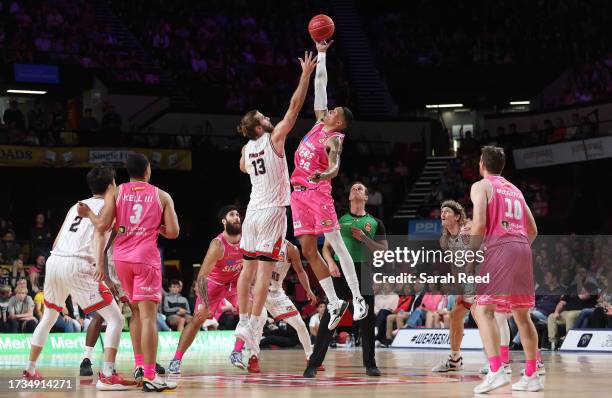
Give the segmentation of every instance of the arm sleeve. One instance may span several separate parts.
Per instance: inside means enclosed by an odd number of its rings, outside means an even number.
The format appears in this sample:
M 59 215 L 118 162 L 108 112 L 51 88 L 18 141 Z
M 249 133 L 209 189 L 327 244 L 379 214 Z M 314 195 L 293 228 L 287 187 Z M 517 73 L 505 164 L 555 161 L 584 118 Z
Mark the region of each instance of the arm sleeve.
M 326 90 L 327 82 L 326 57 L 326 53 L 318 53 L 317 57 L 318 63 L 316 68 L 316 72 L 314 86 L 315 95 L 314 102 L 314 111 L 323 111 L 327 109 L 327 94 Z

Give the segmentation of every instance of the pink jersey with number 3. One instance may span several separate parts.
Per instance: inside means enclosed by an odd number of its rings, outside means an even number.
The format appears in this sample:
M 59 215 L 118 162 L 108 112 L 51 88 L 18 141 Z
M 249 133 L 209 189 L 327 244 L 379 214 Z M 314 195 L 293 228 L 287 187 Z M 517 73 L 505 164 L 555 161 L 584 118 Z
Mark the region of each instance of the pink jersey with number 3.
M 293 185 L 299 185 L 311 189 L 316 189 L 322 192 L 331 192 L 332 189 L 330 180 L 322 180 L 318 183 L 309 182 L 308 178 L 315 172 L 323 172 L 327 169 L 329 164 L 326 149 L 327 141 L 332 137 L 337 137 L 342 141 L 344 138 L 344 134 L 337 132 L 329 132 L 323 131 L 324 123 L 317 123 L 304 137 L 301 141 L 294 155 L 294 163 L 295 167 L 290 180 Z
M 129 182 L 119 186 L 116 204 L 116 229 L 118 233 L 114 245 L 114 257 L 115 261 L 161 265 L 160 253 L 157 247 L 158 236 L 163 214 L 163 210 L 159 195 L 159 188 L 144 182 Z
M 526 205 L 524 197 L 522 193 L 518 188 L 501 176 L 489 176 L 485 178 L 492 186 L 492 195 L 487 205 L 487 214 L 486 223 L 485 242 L 489 247 L 496 244 L 511 242 L 517 242 L 528 243 L 527 233 L 526 212 Z

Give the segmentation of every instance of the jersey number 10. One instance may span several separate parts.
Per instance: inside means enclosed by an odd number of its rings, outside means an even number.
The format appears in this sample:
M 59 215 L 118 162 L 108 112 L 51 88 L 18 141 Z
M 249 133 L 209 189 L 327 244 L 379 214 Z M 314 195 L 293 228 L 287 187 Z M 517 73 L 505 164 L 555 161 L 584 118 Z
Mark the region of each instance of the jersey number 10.
M 512 201 L 512 200 L 508 198 L 504 198 L 504 200 L 506 204 L 507 209 L 504 215 L 508 218 L 518 220 L 522 219 L 522 205 L 520 201 L 516 200 Z

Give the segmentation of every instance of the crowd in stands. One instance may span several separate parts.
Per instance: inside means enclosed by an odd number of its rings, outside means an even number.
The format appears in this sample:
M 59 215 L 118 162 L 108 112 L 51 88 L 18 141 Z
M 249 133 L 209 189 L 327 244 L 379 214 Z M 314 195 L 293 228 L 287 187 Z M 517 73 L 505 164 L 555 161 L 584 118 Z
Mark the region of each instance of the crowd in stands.
M 612 95 L 612 49 L 604 57 L 595 61 L 584 63 L 571 68 L 569 75 L 566 80 L 561 94 L 555 98 L 547 98 L 546 107 L 561 106 L 565 106 L 577 104 L 588 103 L 594 101 L 608 100 Z
M 43 63 L 74 64 L 86 69 L 94 68 L 108 72 L 112 71 L 112 76 L 115 80 L 159 84 L 159 76 L 152 72 L 145 70 L 139 57 L 132 51 L 121 45 L 110 26 L 97 20 L 94 6 L 91 2 L 83 0 L 59 0 L 51 2 L 42 2 L 30 0 L 0 1 L 0 53 L 5 63 Z
M 114 9 L 144 45 L 178 81 L 183 82 L 192 98 L 196 98 L 210 110 L 217 111 L 243 112 L 246 108 L 259 107 L 264 110 L 277 110 L 286 107 L 295 87 L 294 83 L 299 75 L 298 57 L 302 57 L 305 50 L 315 50 L 306 31 L 309 16 L 321 12 L 324 2 L 306 2 L 295 0 L 280 2 L 226 2 L 218 0 L 196 3 L 185 1 L 168 2 L 159 0 L 151 1 L 112 1 Z M 347 103 L 348 85 L 344 79 L 343 64 L 335 58 L 327 63 L 329 80 L 328 89 L 328 99 L 330 106 Z

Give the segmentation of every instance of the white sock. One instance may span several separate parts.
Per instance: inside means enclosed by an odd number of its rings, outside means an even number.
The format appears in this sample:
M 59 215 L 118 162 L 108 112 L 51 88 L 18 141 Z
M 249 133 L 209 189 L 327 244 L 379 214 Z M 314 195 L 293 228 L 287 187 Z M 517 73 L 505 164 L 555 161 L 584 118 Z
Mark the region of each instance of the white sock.
M 461 351 L 451 351 L 451 358 L 454 360 L 458 360 L 461 356 Z
M 327 297 L 330 303 L 333 303 L 338 301 L 339 300 L 336 294 L 333 284 L 331 276 L 330 276 L 323 279 L 319 280 L 319 282 Z
M 252 329 L 256 331 L 259 330 L 259 326 L 261 323 L 261 318 L 262 318 L 266 319 L 264 317 L 260 316 L 251 315 L 250 319 L 247 321 L 249 322 L 248 324 Z
M 102 372 L 105 377 L 109 377 L 112 375 L 114 368 L 114 363 L 110 362 L 103 362 L 103 368 Z
M 86 346 L 85 349 L 84 358 L 90 359 L 91 361 L 91 358 L 94 347 L 92 347 Z
M 240 313 L 239 316 L 239 322 L 241 323 L 245 323 L 249 321 L 249 314 L 247 313 Z
M 353 299 L 361 297 L 358 278 L 356 272 L 354 262 L 342 238 L 339 230 L 336 231 L 325 233 L 325 237 L 330 243 L 339 260 L 342 272 L 352 293 Z
M 36 361 L 29 361 L 27 362 L 26 371 L 30 374 L 34 374 L 36 365 Z

